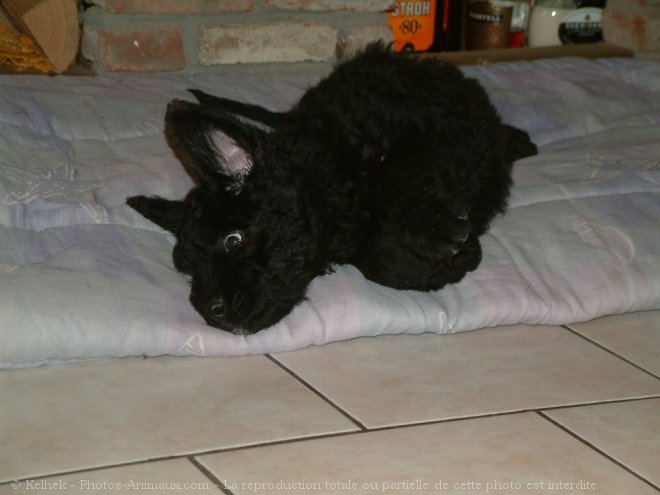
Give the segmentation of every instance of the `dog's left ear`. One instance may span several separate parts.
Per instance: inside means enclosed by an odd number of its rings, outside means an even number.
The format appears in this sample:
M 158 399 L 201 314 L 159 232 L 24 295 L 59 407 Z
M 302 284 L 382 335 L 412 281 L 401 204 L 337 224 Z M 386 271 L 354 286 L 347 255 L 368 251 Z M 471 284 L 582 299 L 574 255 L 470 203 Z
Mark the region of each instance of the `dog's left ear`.
M 185 220 L 188 209 L 185 201 L 173 201 L 158 197 L 134 196 L 128 198 L 126 202 L 130 207 L 155 224 L 177 236 Z
M 240 189 L 252 166 L 254 153 L 266 134 L 263 130 L 240 121 L 231 115 L 219 112 L 210 111 L 199 105 L 181 100 L 174 100 L 167 105 L 165 133 L 169 144 L 188 172 L 199 186 L 216 191 L 222 189 L 235 191 Z

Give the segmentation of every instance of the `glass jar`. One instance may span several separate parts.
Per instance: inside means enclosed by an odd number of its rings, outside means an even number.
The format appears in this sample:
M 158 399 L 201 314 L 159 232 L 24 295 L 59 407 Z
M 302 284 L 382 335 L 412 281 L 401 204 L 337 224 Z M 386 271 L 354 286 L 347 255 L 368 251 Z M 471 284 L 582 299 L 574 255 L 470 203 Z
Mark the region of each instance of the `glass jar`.
M 559 33 L 560 25 L 563 19 L 577 8 L 577 4 L 576 0 L 538 0 L 533 7 L 530 18 L 528 38 L 529 46 L 534 47 L 562 45 Z

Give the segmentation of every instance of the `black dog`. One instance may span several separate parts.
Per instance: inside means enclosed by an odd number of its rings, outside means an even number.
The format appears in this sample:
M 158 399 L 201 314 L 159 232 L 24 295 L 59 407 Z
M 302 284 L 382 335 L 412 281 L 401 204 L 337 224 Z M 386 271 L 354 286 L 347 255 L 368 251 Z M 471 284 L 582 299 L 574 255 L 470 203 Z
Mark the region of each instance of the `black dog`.
M 151 221 L 174 234 L 177 240 L 173 255 L 175 268 L 191 277 L 191 303 L 210 325 L 240 334 L 252 333 L 278 322 L 303 300 L 309 283 L 319 275 L 330 272 L 333 264 L 353 264 L 372 281 L 399 289 L 434 290 L 459 281 L 479 264 L 482 255 L 479 240 L 494 216 L 504 210 L 511 182 L 510 170 L 514 160 L 537 153 L 526 132 L 502 124 L 484 89 L 474 80 L 464 77 L 456 67 L 436 60 L 420 60 L 393 54 L 377 43 L 352 60 L 339 65 L 332 74 L 308 91 L 289 112 L 281 113 L 192 91 L 201 104 L 173 100 L 166 113 L 166 138 L 197 186 L 181 201 L 140 196 L 128 198 L 128 204 Z M 238 119 L 235 115 L 266 125 L 270 132 Z

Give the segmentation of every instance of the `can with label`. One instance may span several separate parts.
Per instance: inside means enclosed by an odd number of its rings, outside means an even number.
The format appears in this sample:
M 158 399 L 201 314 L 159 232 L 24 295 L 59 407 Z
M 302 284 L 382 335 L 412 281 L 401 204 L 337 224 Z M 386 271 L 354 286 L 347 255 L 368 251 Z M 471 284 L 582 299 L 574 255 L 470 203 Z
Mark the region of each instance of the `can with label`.
M 496 4 L 492 2 L 481 0 L 476 0 L 468 3 L 466 15 L 466 49 L 471 50 L 506 48 L 509 46 L 509 34 L 511 23 L 513 8 L 512 2 L 504 2 L 500 1 Z
M 436 11 L 436 0 L 414 0 L 412 1 L 396 1 L 388 13 L 388 21 L 394 36 L 394 50 L 398 52 L 405 51 L 414 52 L 427 51 L 432 45 L 434 41 L 434 31 Z
M 560 23 L 558 33 L 558 37 L 563 44 L 571 44 L 592 43 L 604 40 L 601 27 L 601 17 L 602 11 L 600 8 L 590 7 L 588 8 L 581 8 L 570 13 L 565 16 Z

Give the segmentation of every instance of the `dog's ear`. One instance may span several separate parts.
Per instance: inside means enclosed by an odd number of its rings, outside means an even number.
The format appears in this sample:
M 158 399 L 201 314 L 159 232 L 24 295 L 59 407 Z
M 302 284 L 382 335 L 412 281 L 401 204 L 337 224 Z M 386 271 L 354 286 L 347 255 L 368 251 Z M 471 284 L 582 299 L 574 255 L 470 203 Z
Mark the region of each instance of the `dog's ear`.
M 155 224 L 177 236 L 185 220 L 188 209 L 185 201 L 173 201 L 158 197 L 134 196 L 128 198 L 126 202 L 130 207 Z
M 253 153 L 265 136 L 265 131 L 243 122 L 228 114 L 206 110 L 200 105 L 180 100 L 174 100 L 168 104 L 165 121 L 165 132 L 168 143 L 193 179 L 198 185 L 213 190 L 240 190 L 244 180 L 252 167 Z

